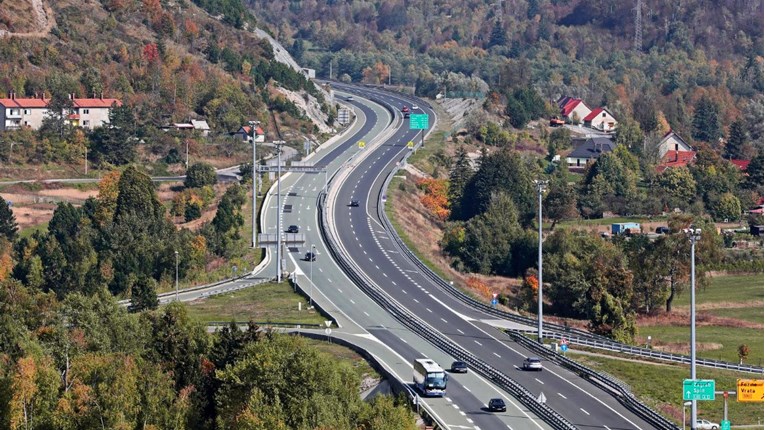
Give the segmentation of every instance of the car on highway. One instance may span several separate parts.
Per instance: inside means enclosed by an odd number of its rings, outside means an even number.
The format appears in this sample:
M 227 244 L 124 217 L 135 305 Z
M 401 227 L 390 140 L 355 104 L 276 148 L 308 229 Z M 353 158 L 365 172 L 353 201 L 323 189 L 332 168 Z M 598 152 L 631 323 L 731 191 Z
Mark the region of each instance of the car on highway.
M 307 252 L 305 255 L 304 260 L 307 261 L 316 261 L 316 254 L 312 252 Z
M 719 424 L 711 422 L 707 420 L 703 419 L 697 419 L 695 428 L 699 430 L 717 430 L 720 428 Z
M 352 96 L 348 96 L 347 98 L 346 96 L 346 101 L 354 101 L 354 97 Z
M 468 369 L 467 365 L 465 362 L 461 361 L 454 361 L 451 365 L 450 371 L 453 373 L 467 373 Z
M 494 398 L 490 399 L 488 403 L 488 407 L 489 411 L 496 412 L 505 412 L 506 410 L 506 405 L 502 398 Z
M 405 106 L 403 106 L 401 110 L 403 113 L 407 113 L 411 111 L 410 110 L 409 107 Z
M 410 108 L 414 111 L 415 110 L 419 110 L 419 109 L 418 105 L 412 105 L 412 108 Z
M 522 366 L 523 370 L 532 370 L 541 371 L 542 369 L 542 365 L 541 360 L 537 357 L 527 357 L 523 362 Z
M 298 233 L 299 231 L 299 227 L 296 225 L 290 225 L 286 231 L 288 233 Z
M 350 205 L 352 207 L 358 207 L 359 205 L 359 201 L 357 200 L 351 200 Z

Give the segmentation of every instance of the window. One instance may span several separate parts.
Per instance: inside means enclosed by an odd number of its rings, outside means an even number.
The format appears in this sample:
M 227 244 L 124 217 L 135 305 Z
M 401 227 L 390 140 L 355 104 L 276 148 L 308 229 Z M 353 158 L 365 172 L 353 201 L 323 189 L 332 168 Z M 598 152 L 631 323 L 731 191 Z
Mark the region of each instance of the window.
M 90 125 L 90 121 L 88 120 L 83 120 L 82 123 L 83 127 L 88 127 Z
M 606 113 L 604 111 L 602 114 L 603 119 L 604 118 L 606 117 Z
M 31 114 L 31 110 L 29 109 L 24 109 L 24 115 L 29 115 Z
M 89 114 L 89 109 L 83 109 L 82 114 Z

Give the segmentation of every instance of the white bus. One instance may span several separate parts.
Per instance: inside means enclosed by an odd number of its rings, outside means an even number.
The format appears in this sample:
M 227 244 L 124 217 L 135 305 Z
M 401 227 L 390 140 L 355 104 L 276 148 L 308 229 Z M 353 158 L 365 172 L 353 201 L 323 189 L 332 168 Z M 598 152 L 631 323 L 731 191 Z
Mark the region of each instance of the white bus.
M 444 396 L 448 379 L 446 372 L 435 361 L 425 358 L 414 359 L 413 368 L 413 381 L 416 388 L 426 396 Z

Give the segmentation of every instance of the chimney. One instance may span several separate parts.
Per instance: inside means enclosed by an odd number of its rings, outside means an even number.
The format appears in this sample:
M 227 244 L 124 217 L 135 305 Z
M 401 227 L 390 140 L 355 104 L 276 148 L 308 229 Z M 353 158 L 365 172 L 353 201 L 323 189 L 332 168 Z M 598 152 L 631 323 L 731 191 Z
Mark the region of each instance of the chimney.
M 102 101 L 104 97 L 103 96 L 103 92 L 101 92 L 100 94 L 100 98 Z
M 15 100 L 15 92 L 11 91 L 9 94 L 9 97 L 13 100 Z

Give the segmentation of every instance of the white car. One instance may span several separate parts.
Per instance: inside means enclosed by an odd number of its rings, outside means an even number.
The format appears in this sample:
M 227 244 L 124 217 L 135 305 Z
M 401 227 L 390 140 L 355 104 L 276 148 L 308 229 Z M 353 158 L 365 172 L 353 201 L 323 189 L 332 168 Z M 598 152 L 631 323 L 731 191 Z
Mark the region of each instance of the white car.
M 415 110 L 419 110 L 419 107 L 416 105 L 412 105 L 412 108 L 410 109 Z
M 707 420 L 701 419 L 697 419 L 696 422 L 695 428 L 699 430 L 718 430 L 720 427 L 718 423 L 714 423 Z
M 523 370 L 531 370 L 542 371 L 542 364 L 540 359 L 536 357 L 528 357 L 523 361 L 523 365 L 522 366 Z

